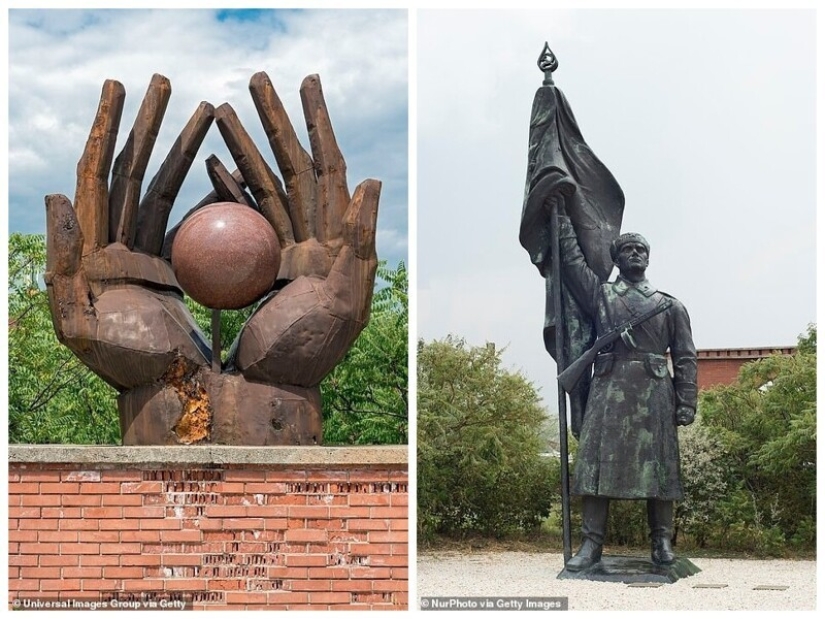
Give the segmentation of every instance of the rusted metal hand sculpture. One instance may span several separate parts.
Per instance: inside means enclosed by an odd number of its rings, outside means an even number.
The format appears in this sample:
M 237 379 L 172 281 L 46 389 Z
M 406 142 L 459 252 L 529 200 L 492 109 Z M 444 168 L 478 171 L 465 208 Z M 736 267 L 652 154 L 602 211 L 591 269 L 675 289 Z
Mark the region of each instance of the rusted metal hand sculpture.
M 279 279 L 291 282 L 271 299 L 261 305 L 243 329 L 229 362 L 251 380 L 306 386 L 316 385 L 343 357 L 368 319 L 376 267 L 375 234 L 380 182 L 368 179 L 358 186 L 351 198 L 347 187 L 345 163 L 334 136 L 318 76 L 307 76 L 300 89 L 313 157 L 303 149 L 268 76 L 261 72 L 252 77 L 249 89 L 284 178 L 285 192 L 227 103 L 216 109 L 216 122 L 241 173 L 263 213 L 274 228 L 282 245 Z
M 74 207 L 64 195 L 47 195 L 47 285 L 57 335 L 85 364 L 122 393 L 118 399 L 124 445 L 213 443 L 243 445 L 316 444 L 322 441 L 320 381 L 342 359 L 368 320 L 376 267 L 375 234 L 380 182 L 364 180 L 351 197 L 347 188 L 344 160 L 337 146 L 317 75 L 305 78 L 301 92 L 311 144 L 312 157 L 302 147 L 268 77 L 261 72 L 251 79 L 250 90 L 285 181 L 285 190 L 227 104 L 215 109 L 203 102 L 182 133 L 137 207 L 141 183 L 170 93 L 168 79 L 154 76 L 129 138 L 109 175 L 124 97 L 122 85 L 107 80 L 92 130 L 80 163 Z M 259 208 L 274 229 L 282 246 L 276 291 L 265 298 L 240 333 L 221 372 L 210 370 L 210 347 L 183 303 L 182 292 L 167 260 L 176 229 L 164 234 L 170 209 L 213 116 L 239 169 L 232 175 L 212 156 L 206 164 L 215 190 L 197 206 L 228 200 Z

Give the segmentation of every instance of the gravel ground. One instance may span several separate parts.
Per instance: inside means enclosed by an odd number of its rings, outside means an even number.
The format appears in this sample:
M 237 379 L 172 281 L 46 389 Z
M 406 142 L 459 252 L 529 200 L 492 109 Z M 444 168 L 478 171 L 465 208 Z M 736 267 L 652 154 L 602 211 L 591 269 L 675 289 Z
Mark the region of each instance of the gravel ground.
M 430 596 L 481 596 L 485 597 L 514 596 L 545 597 L 566 596 L 571 610 L 816 610 L 816 561 L 717 559 L 691 559 L 703 572 L 657 588 L 629 586 L 625 584 L 555 579 L 563 563 L 561 554 L 512 552 L 479 553 L 427 552 L 419 554 L 417 564 L 417 591 L 419 599 Z M 759 586 L 788 587 L 783 590 L 758 590 Z M 696 585 L 723 585 L 728 585 L 723 588 L 701 588 Z

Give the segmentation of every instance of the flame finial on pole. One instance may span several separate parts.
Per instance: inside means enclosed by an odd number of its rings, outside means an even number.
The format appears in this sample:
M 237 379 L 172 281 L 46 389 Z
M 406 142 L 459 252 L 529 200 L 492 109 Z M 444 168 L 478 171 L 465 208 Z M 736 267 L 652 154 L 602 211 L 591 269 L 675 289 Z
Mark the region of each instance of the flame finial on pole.
M 539 57 L 537 62 L 539 69 L 543 71 L 545 75 L 543 85 L 553 85 L 552 73 L 558 68 L 558 61 L 555 55 L 549 47 L 548 41 L 547 43 L 546 41 L 544 47 Z

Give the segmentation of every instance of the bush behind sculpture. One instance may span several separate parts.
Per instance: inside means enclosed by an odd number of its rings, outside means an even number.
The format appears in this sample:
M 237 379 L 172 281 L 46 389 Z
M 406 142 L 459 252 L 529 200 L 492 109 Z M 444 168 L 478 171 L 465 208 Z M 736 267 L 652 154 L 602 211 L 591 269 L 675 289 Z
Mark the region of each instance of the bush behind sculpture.
M 796 353 L 792 355 L 775 355 L 744 365 L 735 384 L 710 389 L 702 393 L 699 407 L 702 423 L 719 442 L 719 457 L 729 474 L 727 481 L 729 493 L 718 497 L 711 516 L 717 525 L 703 541 L 709 545 L 733 549 L 754 550 L 766 554 L 780 554 L 787 548 L 815 549 L 816 520 L 816 327 L 812 324 L 805 335 L 800 336 Z
M 539 434 L 545 415 L 535 389 L 525 378 L 502 368 L 501 353 L 492 343 L 482 347 L 470 347 L 462 340 L 449 337 L 442 341 L 420 342 L 418 350 L 418 528 L 422 540 L 437 534 L 459 537 L 471 534 L 501 536 L 514 531 L 526 531 L 537 527 L 548 514 L 558 478 L 554 473 L 552 459 L 540 455 L 546 448 Z

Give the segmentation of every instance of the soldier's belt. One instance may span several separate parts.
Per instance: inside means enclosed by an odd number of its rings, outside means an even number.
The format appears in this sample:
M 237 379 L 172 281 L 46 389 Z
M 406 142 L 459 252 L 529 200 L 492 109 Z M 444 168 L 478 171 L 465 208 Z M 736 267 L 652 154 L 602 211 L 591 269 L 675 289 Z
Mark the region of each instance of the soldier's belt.
M 631 362 L 643 363 L 646 372 L 652 377 L 659 379 L 669 376 L 667 360 L 664 355 L 652 353 L 628 352 L 626 353 L 600 353 L 597 357 L 594 364 L 594 376 L 603 376 L 610 373 L 616 363 Z
M 618 353 L 609 352 L 611 353 L 600 353 L 597 355 L 597 359 L 604 358 L 611 358 L 615 360 L 646 361 L 658 361 L 667 362 L 667 357 L 664 355 L 653 353 L 642 353 L 638 352 Z

